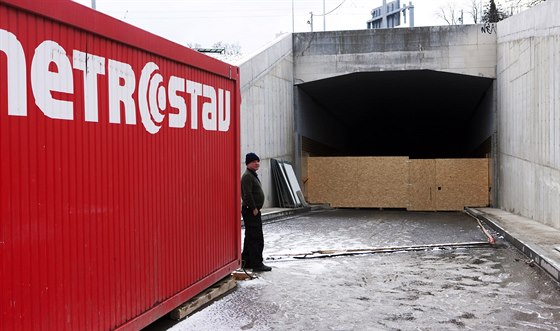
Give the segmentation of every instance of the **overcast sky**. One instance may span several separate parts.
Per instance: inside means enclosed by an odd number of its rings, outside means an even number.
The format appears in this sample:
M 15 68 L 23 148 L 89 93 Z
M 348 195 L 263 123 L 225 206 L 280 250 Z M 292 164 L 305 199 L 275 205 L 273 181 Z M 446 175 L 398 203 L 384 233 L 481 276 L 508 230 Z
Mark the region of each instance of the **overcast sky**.
M 313 24 L 313 31 L 323 31 L 323 19 L 326 18 L 326 31 L 365 29 L 367 20 L 371 18 L 371 9 L 381 6 L 383 0 L 96 0 L 97 10 L 121 20 L 183 45 L 198 44 L 202 47 L 211 47 L 213 43 L 220 41 L 239 44 L 244 54 L 252 53 L 275 39 L 279 34 L 289 32 L 310 32 L 310 12 L 314 13 Z M 464 8 L 465 23 L 473 23 L 468 12 L 472 0 L 412 0 L 415 10 L 415 26 L 446 25 L 444 21 L 435 14 L 439 9 L 453 3 L 457 9 Z M 74 0 L 89 7 L 92 0 Z M 401 0 L 401 5 L 408 4 L 410 0 Z M 323 2 L 327 15 L 323 16 Z M 488 0 L 482 0 L 484 4 Z

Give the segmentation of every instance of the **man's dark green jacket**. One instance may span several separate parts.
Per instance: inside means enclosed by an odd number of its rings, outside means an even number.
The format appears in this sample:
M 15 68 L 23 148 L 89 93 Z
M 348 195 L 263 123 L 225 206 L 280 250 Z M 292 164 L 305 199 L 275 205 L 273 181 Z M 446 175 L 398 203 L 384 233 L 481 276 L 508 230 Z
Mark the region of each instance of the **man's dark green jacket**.
M 248 207 L 251 211 L 256 208 L 259 210 L 263 207 L 265 197 L 261 185 L 260 181 L 257 176 L 256 172 L 248 168 L 243 175 L 241 179 L 241 189 L 243 205 L 244 207 Z

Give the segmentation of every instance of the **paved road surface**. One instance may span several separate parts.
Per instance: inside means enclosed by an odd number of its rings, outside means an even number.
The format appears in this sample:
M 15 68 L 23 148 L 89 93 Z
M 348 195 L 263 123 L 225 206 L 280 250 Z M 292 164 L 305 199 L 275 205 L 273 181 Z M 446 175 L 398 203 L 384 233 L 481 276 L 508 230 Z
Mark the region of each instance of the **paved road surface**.
M 495 330 L 560 330 L 560 286 L 539 269 L 531 265 L 525 256 L 500 239 L 494 248 L 481 245 L 476 248 L 442 249 L 321 258 L 295 259 L 290 255 L 334 248 L 334 250 L 435 244 L 486 242 L 486 237 L 475 220 L 463 213 L 415 213 L 403 211 L 355 210 L 327 210 L 266 224 L 264 228 L 265 235 L 267 263 L 273 267 L 273 272 L 259 274 L 259 279 L 239 282 L 235 291 L 182 321 L 173 324 L 164 319 L 151 326 L 149 330 Z

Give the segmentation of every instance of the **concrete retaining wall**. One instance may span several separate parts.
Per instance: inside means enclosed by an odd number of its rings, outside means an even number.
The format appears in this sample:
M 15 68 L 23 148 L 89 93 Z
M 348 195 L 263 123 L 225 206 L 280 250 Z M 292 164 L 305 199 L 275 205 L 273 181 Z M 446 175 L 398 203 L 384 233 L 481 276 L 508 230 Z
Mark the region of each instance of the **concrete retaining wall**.
M 482 25 L 459 25 L 455 26 L 422 27 L 409 29 L 381 29 L 304 33 L 294 34 L 295 84 L 357 72 L 404 70 L 419 70 L 426 69 L 491 78 L 496 78 L 496 33 L 490 30 L 482 29 Z
M 498 166 L 498 204 L 500 208 L 531 218 L 543 223 L 560 229 L 560 15 L 560 1 L 547 1 L 542 4 L 499 23 L 497 27 L 498 39 L 497 87 L 498 101 L 498 144 L 497 148 Z
M 239 65 L 240 69 L 242 102 L 241 107 L 241 169 L 245 171 L 244 157 L 247 152 L 256 152 L 261 157 L 261 169 L 258 173 L 262 183 L 266 198 L 265 207 L 273 206 L 276 199 L 272 182 L 270 159 L 274 158 L 287 160 L 293 162 L 294 154 L 294 125 L 292 37 L 291 34 L 279 38 L 247 60 Z

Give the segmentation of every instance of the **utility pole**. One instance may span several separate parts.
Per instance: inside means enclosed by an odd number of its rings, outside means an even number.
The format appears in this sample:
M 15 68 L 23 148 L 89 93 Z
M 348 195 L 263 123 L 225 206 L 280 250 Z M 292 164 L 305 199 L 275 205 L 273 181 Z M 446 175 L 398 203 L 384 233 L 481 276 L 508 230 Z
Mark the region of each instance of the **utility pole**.
M 410 0 L 408 8 L 410 16 L 409 22 L 410 22 L 409 26 L 412 27 L 414 27 L 414 6 Z
M 96 10 L 96 0 L 92 0 L 91 3 L 91 8 L 95 10 Z
M 323 0 L 323 31 L 326 31 L 326 17 L 325 4 L 325 0 Z
M 307 22 L 309 25 L 310 23 L 311 31 L 312 33 L 313 31 L 313 12 L 310 12 L 310 18 Z

